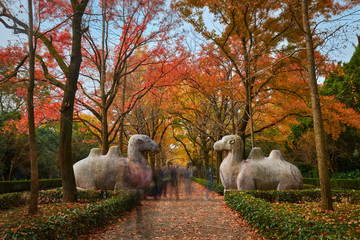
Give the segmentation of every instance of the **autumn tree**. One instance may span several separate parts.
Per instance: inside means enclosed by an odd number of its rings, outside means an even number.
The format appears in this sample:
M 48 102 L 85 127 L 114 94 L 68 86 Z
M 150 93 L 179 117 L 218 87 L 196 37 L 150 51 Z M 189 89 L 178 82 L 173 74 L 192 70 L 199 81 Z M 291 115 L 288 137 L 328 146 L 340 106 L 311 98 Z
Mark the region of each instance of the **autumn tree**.
M 168 134 L 171 121 L 168 107 L 170 106 L 166 102 L 166 93 L 164 93 L 165 87 L 160 88 L 152 89 L 147 96 L 138 101 L 138 102 L 131 112 L 126 117 L 126 123 L 128 123 L 127 131 L 130 133 L 144 134 L 149 136 L 152 139 L 159 144 L 159 149 L 160 155 L 156 156 L 152 153 L 150 155 L 150 164 L 153 170 L 155 170 L 155 165 L 160 166 L 160 164 L 164 163 L 167 155 L 166 151 L 168 151 L 168 143 L 166 142 Z
M 63 1 L 47 3 L 46 1 L 39 1 L 39 9 L 41 13 L 36 15 L 46 18 L 50 21 L 55 19 L 55 16 L 65 17 L 64 21 L 59 24 L 67 22 L 71 19 L 71 26 L 72 32 L 71 36 L 70 57 L 69 63 L 66 62 L 66 57 L 62 55 L 64 51 L 57 49 L 52 40 L 52 36 L 48 34 L 39 31 L 34 35 L 41 40 L 46 47 L 48 52 L 55 60 L 65 77 L 65 84 L 62 85 L 64 92 L 61 108 L 59 152 L 58 153 L 63 184 L 63 198 L 64 202 L 72 202 L 76 201 L 76 190 L 74 174 L 72 166 L 73 162 L 71 156 L 71 149 L 72 127 L 75 97 L 81 62 L 82 62 L 81 43 L 82 37 L 84 30 L 82 27 L 82 18 L 89 0 L 82 0 L 80 1 L 72 0 L 68 2 Z M 0 2 L 1 10 L 0 18 L 5 27 L 13 29 L 15 33 L 27 33 L 29 26 L 13 15 L 7 7 Z M 51 81 L 56 79 L 45 73 Z M 3 19 L 9 19 L 13 24 L 11 25 Z M 60 26 L 58 24 L 55 28 Z
M 28 156 L 28 143 L 26 135 L 22 131 L 17 131 L 16 124 L 23 117 L 21 113 L 26 112 L 26 104 L 27 86 L 26 81 L 28 76 L 24 67 L 25 62 L 28 58 L 27 50 L 19 46 L 8 46 L 0 50 L 0 101 L 0 125 L 1 129 L 0 138 L 0 143 L 1 147 L 0 154 L 0 171 L 2 180 L 11 180 L 15 175 L 19 176 L 18 172 L 22 172 L 23 166 L 26 165 L 26 159 Z
M 192 24 L 197 32 L 206 40 L 214 43 L 214 48 L 225 58 L 231 63 L 232 75 L 236 75 L 241 81 L 240 84 L 243 89 L 244 95 L 244 104 L 240 112 L 240 122 L 237 126 L 236 133 L 246 140 L 246 131 L 249 125 L 252 138 L 252 145 L 254 145 L 254 139 L 253 122 L 252 124 L 254 102 L 257 98 L 257 94 L 263 91 L 271 80 L 272 81 L 281 68 L 281 60 L 288 57 L 293 53 L 291 51 L 286 55 L 281 58 L 274 58 L 280 50 L 284 50 L 279 46 L 283 43 L 283 39 L 293 34 L 290 30 L 294 23 L 293 19 L 279 1 L 243 1 L 239 2 L 233 1 L 205 1 L 197 2 L 184 0 L 182 1 L 173 2 L 173 7 L 179 11 L 184 20 Z M 212 28 L 205 24 L 206 16 L 216 27 Z M 209 10 L 209 14 L 204 14 L 205 9 Z
M 212 165 L 219 167 L 222 157 L 220 154 L 216 154 L 216 162 L 213 161 L 214 155 L 212 148 L 213 143 L 225 134 L 235 130 L 229 128 L 232 123 L 231 113 L 232 113 L 231 105 L 231 100 L 235 94 L 230 89 L 236 84 L 230 77 L 231 68 L 224 62 L 220 62 L 218 58 L 209 56 L 205 50 L 183 64 L 179 76 L 181 80 L 180 84 L 173 89 L 171 96 L 173 107 L 171 111 L 173 118 L 172 125 L 174 137 L 186 153 L 189 159 L 198 169 L 198 174 Z M 208 49 L 212 49 L 211 44 Z
M 311 1 L 303 0 L 295 3 L 292 1 L 287 3 L 288 8 L 298 23 L 296 27 L 302 30 L 302 37 L 306 52 L 306 61 L 305 69 L 309 83 L 311 100 L 312 114 L 314 126 L 316 148 L 322 197 L 322 208 L 325 210 L 332 210 L 332 204 L 330 183 L 329 174 L 329 162 L 326 145 L 326 137 L 325 133 L 319 94 L 318 92 L 317 73 L 319 64 L 316 63 L 316 48 L 322 45 L 326 39 L 330 37 L 335 32 L 327 32 L 323 35 L 320 35 L 317 27 L 320 22 L 330 19 L 331 17 L 340 13 L 352 5 L 341 4 L 335 1 Z M 339 29 L 338 27 L 335 31 Z
M 29 158 L 29 142 L 27 105 L 26 102 L 29 73 L 28 62 L 28 45 L 25 41 L 24 45 L 17 44 L 16 46 L 9 45 L 0 49 L 0 129 L 0 178 L 4 180 L 23 179 L 28 179 L 30 175 Z M 36 143 L 38 151 L 37 155 L 39 168 L 39 178 L 60 178 L 59 165 L 56 157 L 58 149 L 59 129 L 59 123 L 60 115 L 59 110 L 61 102 L 61 96 L 56 95 L 55 88 L 43 80 L 43 74 L 38 64 L 36 64 L 35 75 L 36 79 L 34 93 L 34 119 L 36 130 Z M 72 144 L 73 149 L 72 156 L 73 160 L 79 160 L 87 156 L 89 151 L 94 145 L 89 134 L 83 131 L 85 129 L 78 123 L 74 125 Z
M 32 0 L 28 0 L 28 8 L 29 24 L 28 33 L 29 55 L 29 81 L 28 85 L 27 106 L 28 117 L 29 141 L 30 160 L 31 170 L 31 187 L 29 205 L 29 214 L 34 214 L 37 212 L 38 204 L 38 198 L 39 184 L 38 177 L 39 179 L 38 168 L 37 156 L 36 143 L 36 139 L 34 115 L 34 101 L 35 69 L 35 48 L 36 42 L 34 45 L 33 20 L 33 4 Z
M 360 37 L 358 37 L 358 44 L 355 48 L 355 50 L 349 62 L 344 64 L 339 63 L 337 67 L 331 72 L 325 80 L 324 85 L 320 90 L 322 95 L 330 96 L 335 95 L 336 99 L 344 103 L 349 107 L 354 109 L 360 113 L 360 79 L 359 73 L 360 55 Z
M 346 121 L 356 120 L 357 118 L 353 111 L 354 110 L 359 114 L 359 90 L 360 86 L 359 79 L 359 69 L 360 58 L 359 41 L 351 58 L 348 63 L 339 63 L 327 76 L 320 90 L 320 94 L 327 97 L 324 97 L 331 103 L 325 105 L 325 110 L 330 105 L 334 106 L 332 111 L 325 111 L 325 117 L 332 113 L 341 113 L 340 116 L 346 116 L 346 120 L 342 117 L 332 118 L 343 122 L 344 123 L 340 126 L 334 122 L 328 123 L 326 118 L 324 123 L 329 126 L 328 129 L 331 129 L 332 136 L 332 144 L 330 144 L 329 149 L 331 165 L 331 169 L 335 171 L 344 171 L 349 170 L 354 167 L 358 166 L 358 158 L 354 152 L 356 152 L 358 148 L 359 131 L 356 125 Z
M 78 101 L 84 108 L 90 111 L 102 125 L 98 127 L 84 120 L 98 137 L 104 154 L 108 151 L 109 145 L 114 142 L 119 132 L 122 128 L 122 124 L 125 117 L 137 103 L 149 90 L 156 82 L 156 78 L 150 78 L 144 79 L 143 83 L 132 90 L 128 89 L 130 85 L 129 81 L 137 70 L 144 71 L 140 66 L 159 65 L 164 65 L 164 49 L 170 45 L 172 40 L 170 29 L 175 26 L 171 12 L 166 9 L 166 1 L 125 1 L 102 1 L 101 6 L 101 19 L 92 19 L 97 16 L 91 13 L 89 21 L 93 23 L 99 22 L 99 28 L 102 32 L 97 32 L 95 26 L 85 33 L 85 38 L 87 43 L 84 47 L 86 54 L 85 53 L 86 68 L 84 68 L 82 74 L 86 83 L 88 78 L 93 82 L 92 86 L 81 84 L 84 101 Z M 123 97 L 123 103 L 117 105 L 122 113 L 118 118 L 109 123 L 109 112 L 116 97 L 120 98 Z M 99 34 L 101 37 L 101 42 L 96 41 Z M 97 11 L 95 6 L 93 12 Z M 131 101 L 125 103 L 124 100 Z M 130 93 L 131 97 L 127 97 Z

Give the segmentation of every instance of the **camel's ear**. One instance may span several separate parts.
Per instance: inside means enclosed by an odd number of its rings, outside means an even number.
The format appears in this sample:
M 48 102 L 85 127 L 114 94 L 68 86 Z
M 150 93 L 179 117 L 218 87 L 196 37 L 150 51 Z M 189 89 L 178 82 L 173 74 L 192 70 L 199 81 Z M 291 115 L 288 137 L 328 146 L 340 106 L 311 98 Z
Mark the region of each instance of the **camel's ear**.
M 230 144 L 234 144 L 235 142 L 235 140 L 230 140 L 229 142 Z

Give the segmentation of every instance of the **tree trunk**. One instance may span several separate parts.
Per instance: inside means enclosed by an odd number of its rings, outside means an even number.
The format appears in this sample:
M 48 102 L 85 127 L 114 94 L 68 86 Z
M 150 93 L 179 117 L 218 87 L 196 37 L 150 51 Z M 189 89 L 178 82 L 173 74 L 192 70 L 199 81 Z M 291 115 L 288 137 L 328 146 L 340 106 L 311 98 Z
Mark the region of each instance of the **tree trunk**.
M 121 118 L 120 124 L 119 135 L 119 148 L 122 155 L 122 156 L 126 156 L 124 154 L 124 117 L 122 113 Z
M 109 139 L 108 128 L 107 113 L 107 109 L 104 108 L 104 104 L 103 106 L 102 111 L 102 154 L 105 155 L 106 155 L 109 149 Z
M 28 4 L 29 28 L 28 34 L 29 52 L 29 78 L 27 100 L 28 121 L 29 135 L 29 145 L 30 155 L 31 177 L 31 186 L 28 212 L 31 215 L 36 213 L 38 209 L 38 193 L 39 189 L 38 172 L 38 167 L 36 145 L 36 135 L 35 131 L 34 110 L 34 105 L 33 100 L 35 81 L 35 50 L 33 40 L 33 7 L 32 0 L 28 0 Z
M 107 99 L 105 86 L 106 78 L 106 69 L 105 60 L 106 62 L 105 53 L 105 49 L 106 27 L 106 1 L 102 1 L 102 41 L 100 69 L 100 78 L 101 98 L 102 110 L 101 108 L 102 114 L 101 118 L 102 117 L 101 121 L 102 125 L 102 152 L 104 155 L 108 153 L 109 147 L 108 125 L 107 116 L 108 112 L 107 103 Z
M 254 132 L 254 128 L 253 123 L 254 125 L 253 116 L 253 111 L 251 99 L 251 90 L 249 89 L 248 91 L 250 103 L 249 101 L 249 111 L 248 115 L 249 114 L 250 125 L 250 129 L 251 143 L 253 149 L 255 146 Z
M 250 96 L 247 93 L 246 95 L 246 101 L 244 111 L 241 120 L 241 122 L 237 130 L 237 134 L 241 137 L 244 143 L 243 148 L 243 154 L 242 159 L 246 158 L 245 157 L 245 150 L 246 134 L 246 130 L 250 117 L 249 119 L 250 105 L 248 104 L 251 104 Z M 247 86 L 246 87 L 247 89 Z
M 328 166 L 328 156 L 326 150 L 326 141 L 321 112 L 321 109 L 317 83 L 315 69 L 315 61 L 314 57 L 313 40 L 310 25 L 308 13 L 308 0 L 302 0 L 302 13 L 304 32 L 305 30 L 306 44 L 307 60 L 308 64 L 309 80 L 311 94 L 311 98 L 313 117 L 315 136 L 316 149 L 318 165 L 320 181 L 321 193 L 321 205 L 323 210 L 333 210 L 331 189 L 330 182 Z
M 77 85 L 82 58 L 81 49 L 82 29 L 81 27 L 83 14 L 89 0 L 82 0 L 80 3 L 76 0 L 72 0 L 73 12 L 74 12 L 72 24 L 72 49 L 69 70 L 64 91 L 64 96 L 61 107 L 60 131 L 59 150 L 59 159 L 63 188 L 63 202 L 76 202 L 76 186 L 73 168 L 73 163 L 71 151 L 72 135 L 73 115 L 75 96 L 77 89 Z
M 125 98 L 127 83 L 127 78 L 126 80 L 127 72 L 127 65 L 125 62 L 125 73 L 123 81 L 123 85 L 122 100 L 122 110 L 120 126 L 119 137 L 119 145 L 121 153 L 124 153 L 124 148 L 123 150 L 124 142 L 124 129 L 125 111 L 125 106 L 126 96 Z

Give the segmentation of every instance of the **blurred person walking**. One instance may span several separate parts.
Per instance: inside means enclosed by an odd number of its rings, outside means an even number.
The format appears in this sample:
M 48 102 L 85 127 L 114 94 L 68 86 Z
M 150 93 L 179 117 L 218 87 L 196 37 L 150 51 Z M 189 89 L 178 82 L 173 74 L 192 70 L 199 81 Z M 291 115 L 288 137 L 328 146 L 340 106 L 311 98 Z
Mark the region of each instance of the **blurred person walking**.
M 191 200 L 192 186 L 192 180 L 193 174 L 192 163 L 190 162 L 188 162 L 185 170 L 184 171 L 184 178 L 185 192 L 185 196 L 189 199 Z
M 179 177 L 178 171 L 176 167 L 171 163 L 168 165 L 170 165 L 169 169 L 170 175 L 170 200 L 174 194 L 177 200 L 178 199 L 179 199 L 178 179 Z

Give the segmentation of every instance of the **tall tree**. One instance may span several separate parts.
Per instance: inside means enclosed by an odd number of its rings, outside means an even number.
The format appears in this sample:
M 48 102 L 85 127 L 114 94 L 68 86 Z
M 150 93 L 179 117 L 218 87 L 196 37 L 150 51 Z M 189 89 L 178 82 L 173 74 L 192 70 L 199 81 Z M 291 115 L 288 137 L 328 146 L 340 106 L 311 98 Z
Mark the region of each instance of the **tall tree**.
M 278 59 L 273 57 L 281 49 L 280 44 L 289 31 L 293 24 L 293 19 L 279 1 L 267 0 L 269 1 L 233 1 L 229 0 L 217 1 L 210 0 L 206 1 L 198 1 L 183 0 L 179 1 L 173 1 L 173 5 L 180 13 L 185 20 L 194 26 L 195 30 L 200 33 L 202 37 L 209 41 L 214 43 L 214 48 L 225 58 L 231 63 L 232 70 L 232 74 L 237 76 L 241 81 L 241 86 L 244 92 L 244 104 L 239 114 L 240 121 L 237 125 L 236 132 L 245 140 L 247 131 L 250 122 L 250 135 L 254 135 L 252 120 L 254 111 L 253 108 L 258 94 L 267 87 L 268 83 L 272 81 L 280 69 L 282 58 Z M 214 27 L 212 30 L 210 24 L 205 24 L 206 17 L 212 22 Z M 205 9 L 209 10 L 209 14 L 204 14 Z
M 59 151 L 58 154 L 61 172 L 63 187 L 63 202 L 76 202 L 76 189 L 74 173 L 72 167 L 73 163 L 71 153 L 71 145 L 74 105 L 81 62 L 82 62 L 81 42 L 84 31 L 82 28 L 82 19 L 89 0 L 71 0 L 68 2 L 63 1 L 49 3 L 46 1 L 39 1 L 39 10 L 50 19 L 54 20 L 54 17 L 62 14 L 63 17 L 69 14 L 60 11 L 67 11 L 71 8 L 71 15 L 67 17 L 64 21 L 54 27 L 54 30 L 71 19 L 71 26 L 72 30 L 70 56 L 70 63 L 66 64 L 66 57 L 62 55 L 63 49 L 56 50 L 52 37 L 46 36 L 51 30 L 44 33 L 38 32 L 35 34 L 38 39 L 39 37 L 46 47 L 49 53 L 57 63 L 64 75 L 66 80 L 64 84 L 49 75 L 45 67 L 44 75 L 63 89 L 63 97 L 61 106 Z M 15 33 L 27 33 L 29 26 L 12 14 L 10 10 L 6 7 L 4 3 L 0 2 L 0 6 L 2 9 L 0 16 L 0 20 L 6 28 L 13 29 Z M 14 24 L 10 25 L 3 18 L 10 20 Z
M 328 158 L 326 146 L 326 140 L 321 111 L 320 100 L 318 90 L 317 80 L 316 73 L 314 52 L 313 35 L 310 26 L 310 21 L 308 12 L 309 10 L 309 4 L 308 0 L 302 0 L 301 4 L 302 6 L 302 14 L 303 26 L 305 35 L 306 43 L 306 49 L 307 63 L 309 84 L 310 88 L 311 102 L 314 126 L 315 136 L 315 140 L 319 173 L 321 192 L 321 205 L 323 210 L 333 210 L 331 190 L 329 172 Z
M 133 1 L 124 0 L 120 1 L 102 1 L 101 6 L 101 34 L 101 44 L 97 40 L 98 33 L 96 28 L 90 30 L 84 35 L 87 43 L 84 47 L 86 66 L 82 73 L 85 78 L 89 79 L 93 82 L 92 86 L 86 89 L 85 85 L 81 85 L 82 92 L 85 100 L 78 103 L 90 111 L 101 124 L 97 127 L 88 122 L 84 121 L 93 131 L 98 136 L 104 155 L 108 150 L 110 144 L 114 142 L 118 132 L 122 128 L 122 124 L 125 117 L 135 105 L 137 100 L 144 96 L 156 81 L 150 82 L 150 78 L 143 80 L 149 84 L 143 86 L 135 91 L 129 91 L 126 81 L 131 78 L 131 74 L 138 70 L 143 71 L 142 66 L 157 65 L 163 65 L 165 57 L 160 56 L 165 53 L 164 49 L 170 44 L 171 37 L 170 30 L 174 23 L 171 16 L 171 11 L 166 11 L 166 1 L 147 1 L 139 0 Z M 118 118 L 114 121 L 109 121 L 111 113 L 109 112 L 116 98 L 122 95 L 123 99 L 123 104 L 118 105 L 118 110 L 122 112 Z M 130 104 L 125 102 L 125 95 L 127 93 L 132 95 L 129 100 L 133 100 Z M 97 22 L 96 15 L 92 15 L 90 20 L 94 25 Z
M 65 83 L 64 94 L 60 111 L 61 111 L 60 128 L 59 153 L 59 159 L 63 188 L 63 202 L 76 202 L 76 188 L 71 151 L 73 118 L 75 95 L 77 90 L 77 86 L 81 62 L 82 62 L 81 41 L 83 33 L 82 24 L 82 18 L 89 0 L 83 0 L 79 1 L 75 0 L 71 0 L 72 10 L 73 10 L 72 25 L 72 34 L 71 57 L 69 66 L 65 74 L 67 78 Z
M 335 1 L 315 1 L 301 0 L 299 10 L 302 20 L 302 27 L 305 37 L 306 48 L 307 68 L 310 91 L 315 140 L 316 146 L 316 152 L 319 171 L 322 201 L 321 204 L 323 210 L 332 210 L 333 208 L 332 203 L 330 181 L 329 176 L 329 163 L 328 150 L 326 144 L 326 137 L 325 133 L 319 94 L 318 89 L 315 56 L 315 48 L 314 39 L 321 39 L 316 44 L 321 44 L 323 40 L 329 37 L 329 32 L 324 36 L 319 35 L 315 37 L 316 31 L 316 27 L 311 28 L 314 21 L 320 21 L 319 18 L 320 17 L 326 20 L 334 15 L 338 15 L 345 10 L 354 6 L 352 3 L 348 4 Z M 293 7 L 297 4 L 290 3 Z M 342 27 L 340 25 L 337 30 Z
M 38 206 L 38 196 L 39 184 L 38 177 L 39 179 L 37 158 L 36 141 L 35 125 L 34 116 L 34 96 L 35 74 L 35 47 L 33 39 L 34 38 L 33 29 L 33 7 L 32 0 L 28 0 L 28 13 L 29 23 L 28 34 L 29 56 L 29 80 L 28 87 L 27 104 L 28 118 L 29 140 L 30 161 L 31 169 L 31 186 L 29 206 L 29 214 L 33 214 L 37 212 Z

